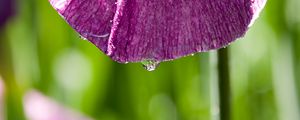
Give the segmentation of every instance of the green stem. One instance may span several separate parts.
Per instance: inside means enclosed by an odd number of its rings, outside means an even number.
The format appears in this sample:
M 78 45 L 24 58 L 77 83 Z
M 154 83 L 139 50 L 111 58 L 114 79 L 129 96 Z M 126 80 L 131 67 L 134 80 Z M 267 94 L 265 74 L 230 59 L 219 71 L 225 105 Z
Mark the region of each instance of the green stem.
M 13 67 L 11 52 L 10 44 L 8 39 L 6 37 L 5 31 L 0 28 L 0 74 L 4 81 L 5 87 L 5 104 L 5 111 L 6 113 L 5 118 L 9 120 L 25 120 L 22 107 L 22 96 L 18 86 L 15 80 L 14 72 Z
M 220 49 L 218 52 L 218 80 L 219 89 L 220 115 L 220 120 L 230 120 L 231 116 L 230 117 L 231 111 L 231 99 L 230 84 L 229 67 L 229 61 L 228 48 L 224 48 L 226 49 Z

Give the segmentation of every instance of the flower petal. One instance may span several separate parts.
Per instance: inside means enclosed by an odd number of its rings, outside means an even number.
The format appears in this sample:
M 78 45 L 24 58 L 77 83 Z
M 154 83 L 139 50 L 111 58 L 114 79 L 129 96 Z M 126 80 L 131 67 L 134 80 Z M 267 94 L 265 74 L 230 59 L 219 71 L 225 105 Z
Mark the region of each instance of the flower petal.
M 83 37 L 88 39 L 92 42 L 98 46 L 102 46 L 102 50 L 105 51 L 106 49 L 107 40 L 111 30 L 112 22 L 116 9 L 115 0 L 50 0 L 51 5 L 55 8 L 64 19 Z
M 258 14 L 265 4 L 265 0 L 176 0 L 117 0 L 116 4 L 110 0 L 63 0 L 66 5 L 56 5 L 62 7 L 58 11 L 62 14 L 75 30 L 95 44 L 99 48 L 114 60 L 122 63 L 131 62 L 138 62 L 146 60 L 163 61 L 170 60 L 198 52 L 203 52 L 224 47 L 238 38 L 243 36 Z M 62 1 L 60 0 L 50 0 L 53 1 Z M 54 3 L 51 4 L 56 8 Z

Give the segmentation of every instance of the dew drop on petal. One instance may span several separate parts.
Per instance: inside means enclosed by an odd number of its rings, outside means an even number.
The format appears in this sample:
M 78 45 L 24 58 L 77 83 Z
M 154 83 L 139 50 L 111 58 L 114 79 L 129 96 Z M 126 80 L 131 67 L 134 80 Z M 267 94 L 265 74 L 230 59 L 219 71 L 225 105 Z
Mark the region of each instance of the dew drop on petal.
M 89 34 L 92 36 L 98 38 L 104 38 L 109 37 L 110 34 L 108 33 L 101 35 Z
M 83 40 L 87 40 L 88 39 L 80 35 L 79 38 Z
M 153 71 L 159 66 L 160 62 L 159 61 L 151 60 L 146 60 L 141 62 L 144 68 L 148 71 Z

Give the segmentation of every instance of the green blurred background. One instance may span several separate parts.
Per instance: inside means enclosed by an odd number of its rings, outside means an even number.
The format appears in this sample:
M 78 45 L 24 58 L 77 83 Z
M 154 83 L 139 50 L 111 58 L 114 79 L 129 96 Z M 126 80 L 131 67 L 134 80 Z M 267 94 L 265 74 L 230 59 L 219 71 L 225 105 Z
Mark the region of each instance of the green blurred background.
M 216 51 L 202 53 L 172 61 L 163 63 L 153 72 L 146 71 L 140 63 L 118 64 L 102 53 L 92 44 L 85 40 L 80 39 L 78 34 L 64 21 L 50 5 L 47 0 L 17 0 L 17 14 L 9 21 L 1 32 L 0 40 L 8 41 L 0 47 L 6 46 L 8 51 L 5 58 L 0 59 L 7 59 L 6 63 L 0 64 L 6 88 L 2 119 L 13 120 L 22 120 L 27 118 L 24 112 L 22 103 L 23 95 L 28 91 L 35 89 L 62 105 L 96 120 L 218 120 L 219 111 L 218 102 L 217 58 Z M 244 37 L 231 44 L 229 48 L 230 70 L 230 82 L 232 94 L 231 105 L 231 112 L 232 120 L 300 120 L 300 36 L 300 0 L 269 0 L 259 18 Z

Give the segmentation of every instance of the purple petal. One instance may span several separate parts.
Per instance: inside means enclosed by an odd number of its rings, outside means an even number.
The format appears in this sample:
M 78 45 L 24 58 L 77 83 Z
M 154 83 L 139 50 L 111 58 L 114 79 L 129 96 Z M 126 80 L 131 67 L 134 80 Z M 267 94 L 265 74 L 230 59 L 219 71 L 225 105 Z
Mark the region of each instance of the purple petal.
M 170 60 L 198 52 L 203 52 L 224 47 L 238 38 L 243 36 L 249 27 L 257 17 L 259 13 L 264 6 L 266 0 L 191 0 L 187 1 L 179 0 L 117 0 L 116 4 L 114 0 L 50 0 L 51 3 L 73 28 L 83 36 L 89 40 L 114 60 L 122 63 L 131 62 L 138 62 L 146 60 L 163 61 Z
M 107 40 L 110 33 L 112 24 L 112 20 L 114 16 L 116 10 L 116 6 L 114 0 L 49 0 L 52 5 L 66 20 L 81 36 L 88 39 L 95 44 L 99 45 L 102 51 L 105 51 L 107 46 Z

